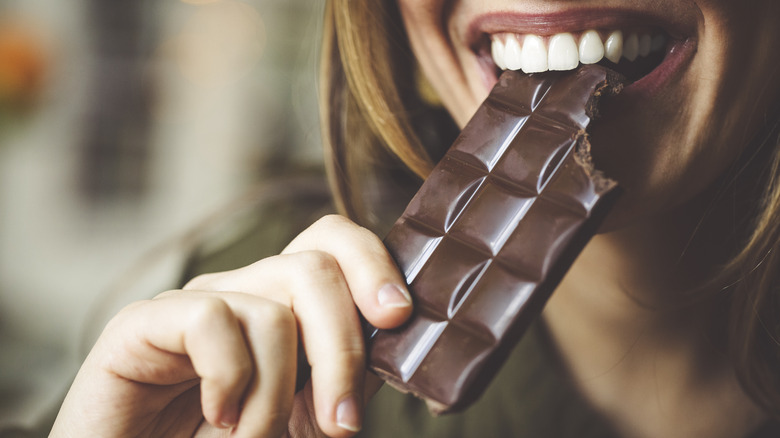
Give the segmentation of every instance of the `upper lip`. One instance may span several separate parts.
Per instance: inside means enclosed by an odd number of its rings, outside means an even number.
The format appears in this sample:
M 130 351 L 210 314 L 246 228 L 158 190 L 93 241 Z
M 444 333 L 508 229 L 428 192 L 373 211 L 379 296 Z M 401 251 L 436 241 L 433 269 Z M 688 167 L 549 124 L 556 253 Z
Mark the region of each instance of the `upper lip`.
M 477 16 L 470 22 L 465 30 L 464 41 L 475 52 L 483 42 L 486 35 L 508 32 L 521 34 L 550 35 L 565 32 L 573 32 L 594 29 L 628 29 L 636 27 L 654 27 L 663 29 L 672 39 L 682 40 L 694 35 L 696 23 L 684 17 L 661 16 L 647 11 L 638 11 L 626 9 L 608 9 L 579 8 L 541 14 L 530 14 L 514 11 L 501 11 L 485 13 Z

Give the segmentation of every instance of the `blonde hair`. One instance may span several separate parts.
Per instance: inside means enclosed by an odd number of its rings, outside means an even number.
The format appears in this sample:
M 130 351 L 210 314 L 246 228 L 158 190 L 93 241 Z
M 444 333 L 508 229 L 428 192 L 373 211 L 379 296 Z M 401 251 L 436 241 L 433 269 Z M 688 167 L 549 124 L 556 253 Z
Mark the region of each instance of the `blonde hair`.
M 367 181 L 386 164 L 388 157 L 396 159 L 399 166 L 412 170 L 404 177 L 421 179 L 426 176 L 441 145 L 423 145 L 411 117 L 421 117 L 430 112 L 414 90 L 414 58 L 410 52 L 397 6 L 391 1 L 373 1 L 330 0 L 326 7 L 321 78 L 322 119 L 330 180 L 342 212 L 371 227 L 378 219 L 371 214 L 381 207 L 382 199 L 366 197 Z M 766 189 L 762 204 L 758 208 L 752 233 L 738 253 L 723 269 L 723 278 L 735 279 L 724 293 L 729 319 L 728 335 L 731 358 L 745 391 L 772 416 L 780 418 L 780 146 L 771 151 L 773 157 L 766 179 Z M 769 139 L 769 146 L 777 144 L 777 140 Z
M 337 205 L 341 211 L 364 222 L 371 222 L 370 213 L 366 208 L 363 190 L 370 175 L 366 170 L 375 167 L 366 162 L 386 151 L 399 159 L 403 165 L 420 178 L 424 178 L 432 168 L 432 161 L 412 128 L 405 105 L 407 99 L 401 95 L 403 83 L 409 80 L 407 69 L 391 61 L 407 56 L 408 65 L 413 63 L 411 55 L 398 46 L 402 34 L 401 30 L 390 26 L 400 26 L 400 21 L 391 22 L 387 19 L 391 13 L 386 7 L 387 2 L 335 0 L 327 4 L 322 49 L 321 92 L 321 113 L 329 178 L 337 196 Z
M 780 141 L 777 136 L 780 120 L 767 130 L 767 134 L 758 147 L 775 149 L 765 151 L 772 155 L 764 169 L 765 175 L 758 180 L 766 187 L 756 211 L 751 232 L 740 250 L 724 268 L 721 280 L 734 282 L 727 289 L 729 301 L 729 344 L 731 356 L 739 379 L 747 393 L 773 417 L 780 418 Z

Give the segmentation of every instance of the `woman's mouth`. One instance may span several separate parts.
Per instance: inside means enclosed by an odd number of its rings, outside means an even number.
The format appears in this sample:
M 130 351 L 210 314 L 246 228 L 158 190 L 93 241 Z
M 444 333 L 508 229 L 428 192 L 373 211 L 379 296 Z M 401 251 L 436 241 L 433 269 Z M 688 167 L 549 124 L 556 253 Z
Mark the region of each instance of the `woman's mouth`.
M 543 36 L 530 34 L 500 33 L 490 35 L 490 57 L 497 68 L 501 70 L 521 70 L 526 73 L 572 70 L 583 64 L 593 64 L 600 63 L 621 73 L 632 82 L 644 76 L 661 63 L 668 39 L 666 33 L 656 28 L 640 32 L 616 30 L 609 31 L 593 29 L 577 33 L 564 32 L 549 36 Z
M 579 11 L 575 14 L 571 12 L 540 16 L 529 16 L 510 14 L 491 14 L 480 17 L 471 24 L 466 38 L 482 71 L 482 78 L 490 89 L 503 70 L 518 70 L 528 74 L 549 71 L 573 70 L 584 64 L 599 64 L 612 69 L 625 76 L 628 82 L 627 92 L 651 92 L 664 83 L 688 61 L 692 58 L 696 48 L 694 26 L 689 23 L 671 23 L 652 16 L 621 11 Z

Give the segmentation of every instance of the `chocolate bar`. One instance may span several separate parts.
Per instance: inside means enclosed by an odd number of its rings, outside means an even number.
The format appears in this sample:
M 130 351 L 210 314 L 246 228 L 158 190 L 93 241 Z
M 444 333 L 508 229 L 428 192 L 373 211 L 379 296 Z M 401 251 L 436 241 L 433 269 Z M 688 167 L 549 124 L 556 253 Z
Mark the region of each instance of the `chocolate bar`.
M 512 71 L 503 73 L 495 87 L 411 201 L 384 241 L 407 280 L 415 305 L 415 314 L 399 329 L 373 331 L 369 336 L 369 367 L 392 386 L 425 399 L 432 414 L 462 410 L 481 394 L 529 324 L 536 318 L 555 287 L 596 229 L 615 197 L 617 184 L 595 169 L 590 158 L 586 129 L 597 112 L 598 97 L 620 92 L 623 82 L 615 72 L 593 64 L 574 71 L 528 75 Z

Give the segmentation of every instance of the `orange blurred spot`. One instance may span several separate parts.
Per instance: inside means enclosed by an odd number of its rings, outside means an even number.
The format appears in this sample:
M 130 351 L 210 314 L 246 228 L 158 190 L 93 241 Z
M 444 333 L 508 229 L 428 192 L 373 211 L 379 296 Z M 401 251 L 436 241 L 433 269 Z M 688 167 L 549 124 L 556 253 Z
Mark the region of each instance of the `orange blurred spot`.
M 0 22 L 0 103 L 9 104 L 13 106 L 22 106 L 30 104 L 37 98 L 41 91 L 47 66 L 47 58 L 41 37 L 33 31 L 34 27 L 6 19 Z

